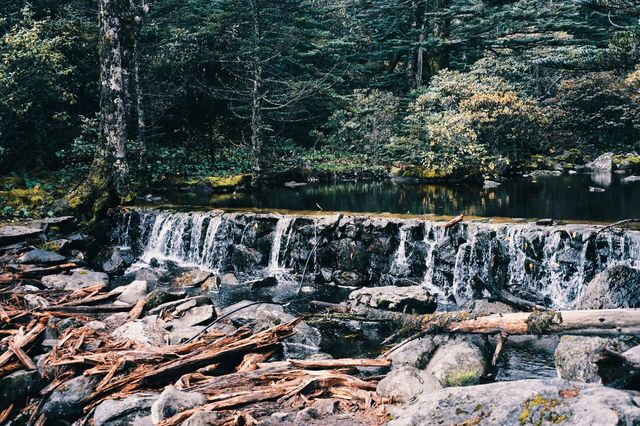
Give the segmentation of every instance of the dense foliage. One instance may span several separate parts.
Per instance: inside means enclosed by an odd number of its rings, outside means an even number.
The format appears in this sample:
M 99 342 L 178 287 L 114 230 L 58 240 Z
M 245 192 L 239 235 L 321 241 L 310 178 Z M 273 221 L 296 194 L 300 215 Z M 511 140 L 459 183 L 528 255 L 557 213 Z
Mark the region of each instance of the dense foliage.
M 307 175 L 388 171 L 393 167 L 420 167 L 420 177 L 458 177 L 506 174 L 523 168 L 532 157 L 576 149 L 587 156 L 607 150 L 628 151 L 639 149 L 640 6 L 629 1 L 443 0 L 157 0 L 147 3 L 136 0 L 136 53 L 139 57 L 139 81 L 136 88 L 131 81 L 128 155 L 134 182 L 155 182 L 180 175 L 191 177 L 251 173 L 260 178 L 298 167 L 307 168 Z M 87 173 L 99 134 L 99 71 L 97 9 L 96 0 L 6 0 L 0 6 L 0 167 L 4 174 L 45 170 Z

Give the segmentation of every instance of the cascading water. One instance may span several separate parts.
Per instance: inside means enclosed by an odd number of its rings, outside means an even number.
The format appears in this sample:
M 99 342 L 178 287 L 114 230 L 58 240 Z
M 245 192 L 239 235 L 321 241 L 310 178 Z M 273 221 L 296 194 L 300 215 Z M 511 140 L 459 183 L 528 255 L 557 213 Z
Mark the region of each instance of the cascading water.
M 116 242 L 131 249 L 145 264 L 153 259 L 170 260 L 182 265 L 223 272 L 228 270 L 257 275 L 267 274 L 280 276 L 305 272 L 308 279 L 311 271 L 324 274 L 322 280 L 347 286 L 378 285 L 384 279 L 391 283 L 422 283 L 431 293 L 448 302 L 455 301 L 459 304 L 485 293 L 489 285 L 497 286 L 526 299 L 545 303 L 558 308 L 571 308 L 593 277 L 607 267 L 620 264 L 640 268 L 640 231 L 615 232 L 588 225 L 571 225 L 555 227 L 543 227 L 525 223 L 504 224 L 469 222 L 445 230 L 444 223 L 378 219 L 374 227 L 369 219 L 347 216 L 337 220 L 323 216 L 315 218 L 246 213 L 178 212 L 155 210 L 133 210 L 116 221 L 119 234 Z M 386 251 L 389 225 L 398 234 L 399 244 L 395 251 Z M 409 239 L 423 230 L 425 236 L 421 241 L 412 241 L 413 250 L 408 254 Z M 423 253 L 425 259 L 418 259 L 414 253 Z M 298 226 L 292 226 L 296 220 L 302 221 Z M 346 262 L 340 256 L 350 257 Z
M 278 220 L 274 233 L 267 271 L 270 276 L 281 274 L 287 271 L 284 265 L 280 265 L 280 253 L 282 246 L 282 242 L 285 232 L 290 231 L 287 235 L 287 245 L 288 244 L 291 239 L 291 234 L 293 230 L 292 224 L 294 219 L 290 217 L 283 217 Z M 285 253 L 287 248 L 285 245 Z
M 395 260 L 395 266 L 406 266 L 407 264 L 406 249 L 406 245 L 407 235 L 410 230 L 404 227 L 399 228 L 399 245 L 396 253 Z
M 218 230 L 222 222 L 222 216 L 209 213 L 194 212 L 192 213 L 175 213 L 157 214 L 150 217 L 153 221 L 148 232 L 147 216 L 142 216 L 140 220 L 140 232 L 141 238 L 146 238 L 146 243 L 143 244 L 140 260 L 144 263 L 149 263 L 154 259 L 164 261 L 172 261 L 184 266 L 195 266 L 205 270 L 219 270 L 220 261 L 216 252 L 216 246 Z

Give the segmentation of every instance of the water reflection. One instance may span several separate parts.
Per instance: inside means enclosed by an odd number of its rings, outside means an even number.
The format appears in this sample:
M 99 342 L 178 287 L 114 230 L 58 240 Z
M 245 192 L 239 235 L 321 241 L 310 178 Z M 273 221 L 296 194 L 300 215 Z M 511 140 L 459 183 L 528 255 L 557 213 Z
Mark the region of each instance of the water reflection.
M 612 221 L 637 216 L 640 212 L 640 182 L 622 183 L 620 174 L 584 174 L 530 178 L 513 178 L 497 188 L 483 189 L 482 185 L 460 184 L 412 184 L 389 181 L 377 182 L 350 182 L 315 184 L 294 188 L 280 186 L 267 188 L 251 193 L 226 194 L 221 196 L 214 196 L 182 192 L 164 194 L 169 202 L 188 205 L 208 205 L 218 207 L 311 210 L 364 212 L 379 212 L 446 215 L 462 214 L 478 216 L 537 218 L 548 217 L 558 219 Z M 600 187 L 607 189 L 603 192 L 590 192 L 589 187 L 594 185 L 594 181 Z

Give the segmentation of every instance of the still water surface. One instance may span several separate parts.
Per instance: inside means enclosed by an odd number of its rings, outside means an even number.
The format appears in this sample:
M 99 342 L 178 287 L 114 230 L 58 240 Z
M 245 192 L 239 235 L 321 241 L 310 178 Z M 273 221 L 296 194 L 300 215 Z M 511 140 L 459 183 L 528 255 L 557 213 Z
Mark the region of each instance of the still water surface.
M 311 184 L 294 188 L 282 186 L 271 186 L 254 192 L 216 195 L 209 195 L 186 192 L 175 192 L 163 194 L 170 203 L 186 205 L 203 205 L 221 208 L 244 208 L 343 211 L 354 212 L 454 215 L 462 213 L 472 216 L 524 218 L 551 218 L 563 220 L 602 221 L 612 221 L 640 216 L 640 182 L 622 182 L 623 174 L 586 174 L 513 178 L 492 189 L 484 189 L 480 184 L 428 184 L 400 183 L 389 180 L 376 182 L 347 182 Z

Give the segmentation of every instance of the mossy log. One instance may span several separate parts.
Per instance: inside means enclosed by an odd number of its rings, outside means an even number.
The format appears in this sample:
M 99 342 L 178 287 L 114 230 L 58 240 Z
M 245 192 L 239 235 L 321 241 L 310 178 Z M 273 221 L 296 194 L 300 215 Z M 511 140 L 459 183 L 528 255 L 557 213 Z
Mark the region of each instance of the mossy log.
M 640 334 L 640 309 L 575 310 L 571 311 L 542 311 L 496 314 L 485 316 L 475 316 L 468 311 L 439 312 L 423 315 L 412 315 L 361 307 L 350 307 L 346 305 L 333 305 L 324 303 L 310 302 L 315 306 L 331 310 L 346 318 L 357 317 L 364 320 L 385 320 L 397 323 L 407 330 L 412 329 L 417 332 L 436 333 L 454 332 L 493 335 L 502 333 L 510 335 L 538 335 L 561 334 L 586 335 L 631 335 Z

